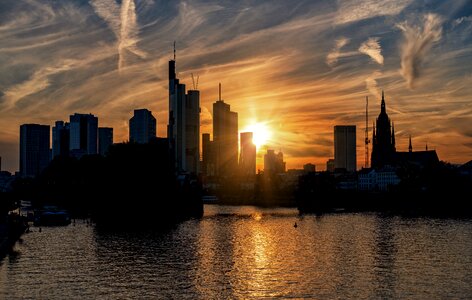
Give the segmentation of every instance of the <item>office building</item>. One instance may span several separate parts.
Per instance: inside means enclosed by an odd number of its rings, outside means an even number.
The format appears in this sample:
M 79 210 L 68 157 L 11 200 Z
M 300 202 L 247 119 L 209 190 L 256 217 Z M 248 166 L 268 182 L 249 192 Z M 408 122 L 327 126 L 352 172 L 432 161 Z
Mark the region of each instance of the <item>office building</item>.
M 129 141 L 133 143 L 145 144 L 156 138 L 157 127 L 157 123 L 156 119 L 152 114 L 152 112 L 146 109 L 135 109 L 133 117 L 129 121 Z
M 174 47 L 174 59 L 169 61 L 169 121 L 167 131 L 169 142 L 169 147 L 175 167 L 176 173 L 199 173 L 200 147 L 199 141 L 200 135 L 200 95 L 198 90 L 196 90 L 196 86 L 186 94 L 186 88 L 185 84 L 181 84 L 176 75 L 175 44 Z
M 101 127 L 99 128 L 98 129 L 98 146 L 99 154 L 103 156 L 105 156 L 108 152 L 109 148 L 113 143 L 113 128 L 105 127 Z
M 70 132 L 70 127 L 69 123 L 62 121 L 56 121 L 52 129 L 52 156 L 53 160 L 56 156 L 69 156 Z
M 221 98 L 221 83 L 219 86 L 219 98 L 213 105 L 213 141 L 215 149 L 216 161 L 216 172 L 218 176 L 230 176 L 237 170 L 238 160 L 238 113 L 230 111 L 230 105 L 224 102 Z
M 285 173 L 286 168 L 286 164 L 283 160 L 283 154 L 284 153 L 280 152 L 276 155 L 274 150 L 268 149 L 266 154 L 264 156 L 264 174 L 271 175 L 283 173 Z
M 98 118 L 91 114 L 80 114 L 76 113 L 70 116 L 70 141 L 69 146 L 70 154 L 75 157 L 79 158 L 84 155 L 93 155 L 98 153 L 98 149 L 97 145 L 98 139 Z
M 24 177 L 33 177 L 38 175 L 48 166 L 50 159 L 50 125 L 26 124 L 20 125 L 20 174 Z
M 249 177 L 255 175 L 256 169 L 256 147 L 253 142 L 253 132 L 244 132 L 240 134 L 240 157 L 239 164 L 241 175 L 245 177 Z
M 338 125 L 334 127 L 334 156 L 335 170 L 344 170 L 350 172 L 356 171 L 356 125 L 342 126 Z

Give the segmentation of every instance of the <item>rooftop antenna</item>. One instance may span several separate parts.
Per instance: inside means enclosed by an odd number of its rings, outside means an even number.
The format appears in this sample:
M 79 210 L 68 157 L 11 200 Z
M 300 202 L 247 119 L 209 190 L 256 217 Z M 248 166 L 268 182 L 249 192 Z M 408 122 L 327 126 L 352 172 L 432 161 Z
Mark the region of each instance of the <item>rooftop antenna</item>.
M 175 62 L 176 58 L 176 44 L 175 39 L 173 45 L 174 60 Z
M 221 101 L 221 83 L 219 83 L 219 101 Z
M 369 164 L 369 145 L 370 141 L 368 135 L 368 96 L 366 96 L 366 113 L 365 118 L 366 116 L 365 123 L 366 121 L 365 130 L 365 168 L 368 168 Z
M 191 73 L 192 81 L 194 90 L 197 90 L 198 88 L 198 84 L 199 76 L 198 74 L 195 81 L 195 78 L 193 73 Z

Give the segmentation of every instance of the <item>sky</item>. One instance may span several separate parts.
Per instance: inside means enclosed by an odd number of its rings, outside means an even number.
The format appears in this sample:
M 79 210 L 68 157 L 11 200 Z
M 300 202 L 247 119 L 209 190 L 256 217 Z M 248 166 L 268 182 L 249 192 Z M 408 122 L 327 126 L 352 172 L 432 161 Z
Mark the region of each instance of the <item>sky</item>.
M 134 109 L 146 108 L 152 111 L 158 122 L 158 136 L 165 137 L 168 114 L 168 60 L 172 59 L 172 43 L 176 40 L 178 76 L 188 89 L 193 87 L 191 74 L 199 77 L 198 88 L 201 92 L 201 133 L 212 132 L 212 104 L 218 97 L 218 82 L 222 83 L 222 97 L 239 115 L 240 130 L 256 123 L 263 123 L 271 132 L 267 145 L 259 148 L 258 167 L 262 169 L 262 153 L 268 148 L 283 152 L 288 168 L 301 168 L 304 163 L 315 163 L 318 171 L 326 168 L 326 161 L 334 156 L 333 141 L 333 125 L 357 125 L 357 163 L 359 168 L 364 165 L 365 97 L 369 96 L 369 124 L 373 122 L 380 111 L 380 94 L 384 89 L 388 114 L 395 126 L 397 151 L 408 151 L 408 138 L 411 134 L 414 150 L 435 149 L 441 160 L 461 164 L 472 159 L 472 2 L 468 0 L 361 0 L 311 1 L 253 0 L 229 1 L 91 0 L 2 0 L 0 4 L 0 152 L 3 170 L 17 171 L 19 163 L 19 125 L 26 123 L 53 125 L 56 120 L 68 120 L 72 113 L 92 113 L 99 117 L 99 126 L 114 127 L 114 142 L 128 140 L 128 121 Z

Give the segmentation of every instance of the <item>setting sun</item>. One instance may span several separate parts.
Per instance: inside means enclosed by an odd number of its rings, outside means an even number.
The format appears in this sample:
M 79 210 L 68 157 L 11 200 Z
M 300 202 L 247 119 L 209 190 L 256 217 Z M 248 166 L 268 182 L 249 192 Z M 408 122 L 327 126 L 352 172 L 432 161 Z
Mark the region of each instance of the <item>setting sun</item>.
M 246 127 L 242 132 L 253 132 L 253 142 L 256 146 L 258 149 L 262 146 L 267 144 L 267 143 L 270 139 L 272 135 L 271 131 L 265 123 L 256 123 Z

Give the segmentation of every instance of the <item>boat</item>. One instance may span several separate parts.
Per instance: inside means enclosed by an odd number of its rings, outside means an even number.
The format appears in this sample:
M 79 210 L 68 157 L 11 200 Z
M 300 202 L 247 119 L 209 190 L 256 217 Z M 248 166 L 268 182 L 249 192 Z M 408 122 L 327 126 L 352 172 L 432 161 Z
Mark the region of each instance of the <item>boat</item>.
M 34 216 L 34 226 L 68 226 L 71 222 L 70 214 L 66 211 L 58 208 L 54 206 L 46 206 L 41 210 L 35 211 Z

